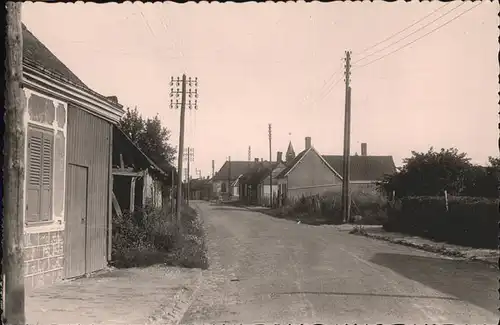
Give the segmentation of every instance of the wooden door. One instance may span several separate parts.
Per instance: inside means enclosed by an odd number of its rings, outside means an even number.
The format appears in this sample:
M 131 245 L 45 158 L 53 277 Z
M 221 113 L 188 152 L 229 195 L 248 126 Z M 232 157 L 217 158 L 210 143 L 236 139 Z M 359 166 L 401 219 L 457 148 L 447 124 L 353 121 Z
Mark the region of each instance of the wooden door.
M 81 276 L 85 274 L 87 270 L 86 255 L 87 241 L 86 243 L 87 220 L 88 184 L 88 168 L 83 166 L 67 164 L 67 196 L 65 213 L 66 219 L 65 234 L 65 278 L 69 278 Z

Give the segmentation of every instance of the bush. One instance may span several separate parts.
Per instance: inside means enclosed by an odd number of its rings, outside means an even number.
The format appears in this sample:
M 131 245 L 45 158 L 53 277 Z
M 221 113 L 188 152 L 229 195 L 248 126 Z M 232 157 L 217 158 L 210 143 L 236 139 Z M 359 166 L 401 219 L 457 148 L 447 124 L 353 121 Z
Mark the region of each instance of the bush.
M 177 233 L 173 247 L 170 261 L 171 265 L 192 268 L 196 268 L 207 269 L 209 265 L 208 256 L 208 251 L 206 241 L 206 234 L 202 219 L 194 209 L 186 205 L 183 209 L 182 222 L 183 220 L 183 233 L 180 235 Z
M 375 191 L 368 191 L 366 192 L 361 190 L 359 191 L 354 191 L 351 193 L 352 207 L 351 215 L 359 215 L 363 217 L 361 223 L 365 225 L 380 225 L 384 224 L 387 220 L 387 208 L 386 210 L 387 203 L 386 199 L 379 193 Z
M 485 198 L 448 196 L 448 210 L 446 210 L 446 203 L 444 197 L 406 197 L 391 204 L 388 208 L 389 219 L 384 225 L 384 230 L 395 231 L 421 236 L 440 241 L 446 241 L 453 244 L 464 245 L 473 247 L 492 248 L 497 248 L 497 224 L 499 220 L 498 209 L 499 200 Z
M 331 192 L 326 192 L 321 195 L 303 196 L 291 202 L 288 212 L 294 214 L 308 218 L 325 218 L 325 223 L 334 224 L 340 224 L 343 222 L 341 194 L 332 190 Z M 383 224 L 387 219 L 386 210 L 386 202 L 379 193 L 373 194 L 372 192 L 354 191 L 351 195 L 351 216 L 360 215 L 363 217 L 361 222 L 362 224 L 379 225 Z
M 113 265 L 117 267 L 127 267 L 144 266 L 162 263 L 177 266 L 206 268 L 208 264 L 204 229 L 200 218 L 192 208 L 184 206 L 182 211 L 183 235 L 179 234 L 177 227 L 169 220 L 169 216 L 157 208 L 147 206 L 143 209 L 138 210 L 131 214 L 126 210 L 121 217 L 113 215 L 113 246 L 112 255 Z

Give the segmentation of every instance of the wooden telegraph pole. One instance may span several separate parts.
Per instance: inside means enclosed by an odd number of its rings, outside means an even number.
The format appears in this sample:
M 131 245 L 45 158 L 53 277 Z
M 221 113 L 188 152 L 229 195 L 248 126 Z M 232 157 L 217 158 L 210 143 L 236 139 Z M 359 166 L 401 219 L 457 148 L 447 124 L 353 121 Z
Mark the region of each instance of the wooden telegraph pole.
M 351 113 L 351 92 L 350 81 L 351 55 L 351 51 L 345 51 L 346 55 L 345 74 L 345 81 L 346 89 L 345 98 L 344 137 L 343 160 L 343 175 L 342 198 L 343 220 L 345 222 L 350 222 L 350 193 L 349 189 L 350 181 L 350 135 Z
M 189 205 L 190 195 L 190 162 L 193 162 L 194 160 L 194 148 L 192 148 L 188 147 L 186 152 L 187 164 L 187 168 L 186 172 L 187 176 L 187 197 L 186 195 L 187 200 L 187 204 Z
M 268 125 L 269 149 L 270 167 L 270 173 L 269 175 L 270 179 L 269 183 L 270 195 L 270 205 L 271 209 L 273 205 L 273 200 L 272 181 L 272 137 L 272 126 L 270 122 Z
M 227 187 L 228 193 L 228 200 L 230 200 L 232 196 L 231 179 L 231 156 L 229 156 L 228 159 L 228 189 Z
M 3 261 L 2 270 L 4 291 L 3 296 L 4 310 L 2 323 L 16 325 L 25 325 L 25 301 L 23 244 L 24 224 L 24 206 L 25 148 L 24 141 L 25 137 L 24 124 L 25 108 L 22 98 L 22 70 L 23 44 L 21 18 L 21 3 L 8 1 L 6 5 L 6 39 L 5 104 L 4 167 L 4 196 L 3 201 L 4 209 L 3 232 Z
M 177 197 L 176 202 L 176 220 L 179 230 L 182 230 L 181 216 L 182 188 L 183 155 L 184 151 L 184 130 L 185 112 L 186 104 L 189 109 L 198 109 L 197 104 L 198 93 L 197 90 L 198 82 L 197 78 L 191 79 L 191 77 L 187 78 L 185 74 L 183 74 L 182 78 L 171 78 L 170 87 L 171 85 L 171 98 L 175 97 L 177 99 L 171 99 L 170 107 L 177 109 L 180 107 L 181 111 L 180 118 L 180 131 L 179 136 L 178 159 Z M 186 97 L 189 96 L 188 102 L 186 103 Z M 194 97 L 193 102 L 190 98 Z M 179 103 L 179 96 L 181 100 Z
M 171 189 L 170 193 L 171 197 L 171 213 L 173 214 L 175 210 L 174 197 L 175 179 L 175 172 L 173 168 L 172 167 L 171 176 L 172 177 L 171 184 Z

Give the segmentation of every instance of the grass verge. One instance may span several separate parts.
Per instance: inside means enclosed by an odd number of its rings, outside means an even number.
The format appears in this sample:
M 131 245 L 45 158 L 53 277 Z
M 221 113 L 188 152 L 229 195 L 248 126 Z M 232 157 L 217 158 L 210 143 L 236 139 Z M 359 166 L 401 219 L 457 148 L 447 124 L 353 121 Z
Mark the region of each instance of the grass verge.
M 148 207 L 133 214 L 125 213 L 121 218 L 115 217 L 113 221 L 113 249 L 111 265 L 118 268 L 145 267 L 157 264 L 190 268 L 197 268 L 204 269 L 208 268 L 208 259 L 205 230 L 202 219 L 194 209 L 184 204 L 182 211 L 182 233 L 179 233 L 177 227 L 170 221 L 171 217 L 164 214 L 161 210 Z

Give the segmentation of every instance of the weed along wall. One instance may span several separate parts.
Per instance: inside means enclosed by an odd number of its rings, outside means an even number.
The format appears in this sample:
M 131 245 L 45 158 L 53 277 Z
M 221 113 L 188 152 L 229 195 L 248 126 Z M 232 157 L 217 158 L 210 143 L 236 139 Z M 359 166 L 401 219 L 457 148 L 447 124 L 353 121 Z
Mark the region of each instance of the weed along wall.
M 63 279 L 64 240 L 65 218 L 64 219 L 65 202 L 66 150 L 67 104 L 24 87 L 24 105 L 26 105 L 25 128 L 25 153 L 24 210 L 25 232 L 24 236 L 25 276 L 26 290 L 54 283 L 59 279 Z

